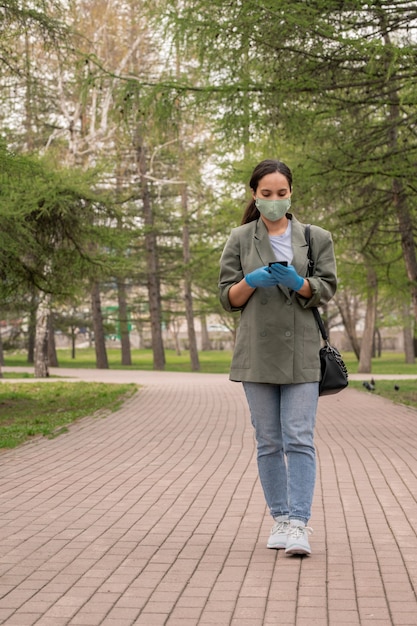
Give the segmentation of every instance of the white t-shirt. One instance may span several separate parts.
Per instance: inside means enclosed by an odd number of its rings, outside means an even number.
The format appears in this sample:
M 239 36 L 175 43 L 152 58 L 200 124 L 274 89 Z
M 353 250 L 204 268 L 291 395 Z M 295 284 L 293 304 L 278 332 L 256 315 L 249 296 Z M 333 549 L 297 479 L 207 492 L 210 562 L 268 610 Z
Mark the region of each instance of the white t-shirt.
M 291 235 L 292 229 L 291 220 L 288 220 L 288 225 L 286 231 L 282 235 L 270 236 L 269 237 L 271 244 L 273 250 L 277 261 L 286 261 L 291 264 L 293 257 L 293 253 L 291 239 Z

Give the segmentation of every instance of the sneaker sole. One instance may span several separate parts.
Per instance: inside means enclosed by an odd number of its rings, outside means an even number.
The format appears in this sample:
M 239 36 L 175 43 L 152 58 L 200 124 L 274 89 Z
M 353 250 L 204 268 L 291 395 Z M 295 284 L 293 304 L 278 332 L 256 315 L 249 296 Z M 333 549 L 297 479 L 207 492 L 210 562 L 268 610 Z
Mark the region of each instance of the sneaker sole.
M 273 544 L 267 543 L 267 548 L 271 549 L 284 550 L 286 549 L 286 544 Z
M 293 547 L 285 550 L 287 556 L 288 555 L 304 555 L 309 556 L 311 555 L 311 551 L 304 547 Z

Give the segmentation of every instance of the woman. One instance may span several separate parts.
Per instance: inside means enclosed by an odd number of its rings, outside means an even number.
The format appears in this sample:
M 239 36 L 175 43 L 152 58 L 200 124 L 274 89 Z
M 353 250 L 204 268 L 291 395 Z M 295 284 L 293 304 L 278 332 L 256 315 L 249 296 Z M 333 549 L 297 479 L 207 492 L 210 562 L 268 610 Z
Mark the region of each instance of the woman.
M 313 531 L 307 526 L 310 517 L 315 481 L 315 462 L 314 431 L 320 379 L 319 349 L 321 341 L 316 321 L 310 309 L 329 301 L 336 291 L 336 267 L 332 239 L 329 232 L 317 226 L 311 226 L 311 247 L 315 265 L 314 276 L 306 278 L 308 266 L 305 226 L 291 214 L 292 176 L 290 169 L 282 161 L 266 160 L 257 165 L 250 180 L 252 199 L 246 209 L 241 226 L 233 229 L 222 254 L 219 286 L 221 303 L 227 311 L 242 311 L 229 379 L 242 382 L 248 403 L 257 443 L 257 459 L 259 475 L 267 504 L 275 521 L 266 547 L 285 550 L 286 554 L 311 554 L 308 535 Z

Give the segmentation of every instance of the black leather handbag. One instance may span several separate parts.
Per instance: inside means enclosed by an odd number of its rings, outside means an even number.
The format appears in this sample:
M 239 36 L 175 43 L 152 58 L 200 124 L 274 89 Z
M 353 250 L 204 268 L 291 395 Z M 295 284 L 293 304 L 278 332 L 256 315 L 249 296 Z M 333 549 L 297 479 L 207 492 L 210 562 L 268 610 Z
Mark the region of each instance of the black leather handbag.
M 334 394 L 340 391 L 348 386 L 348 374 L 347 369 L 339 352 L 335 347 L 331 346 L 327 339 L 326 344 L 320 349 L 321 375 L 321 380 L 319 386 L 319 396 Z
M 334 394 L 340 391 L 348 386 L 348 372 L 341 355 L 338 350 L 329 344 L 328 336 L 320 314 L 317 308 L 312 308 L 312 310 L 320 330 L 325 345 L 319 351 L 321 367 L 321 380 L 319 384 L 319 396 Z M 308 276 L 312 276 L 314 271 L 314 260 L 312 257 L 310 242 L 310 225 L 307 225 L 305 231 L 305 238 L 308 245 L 308 257 L 309 261 Z

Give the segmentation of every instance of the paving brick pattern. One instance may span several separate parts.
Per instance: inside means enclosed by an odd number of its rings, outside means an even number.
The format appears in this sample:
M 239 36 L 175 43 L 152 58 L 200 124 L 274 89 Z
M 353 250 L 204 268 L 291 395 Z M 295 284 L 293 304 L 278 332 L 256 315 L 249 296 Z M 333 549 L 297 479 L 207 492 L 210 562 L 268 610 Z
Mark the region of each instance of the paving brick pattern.
M 136 372 L 129 377 L 144 385 L 119 411 L 104 418 L 86 418 L 71 426 L 68 433 L 51 440 L 41 438 L 14 450 L 0 452 L 0 624 L 23 626 L 214 626 L 368 626 L 417 626 L 417 412 L 351 388 L 338 395 L 320 399 L 317 429 L 318 477 L 312 517 L 312 557 L 291 557 L 265 547 L 271 524 L 257 477 L 254 440 L 242 387 L 221 375 Z M 107 379 L 123 380 L 123 374 L 106 372 Z

